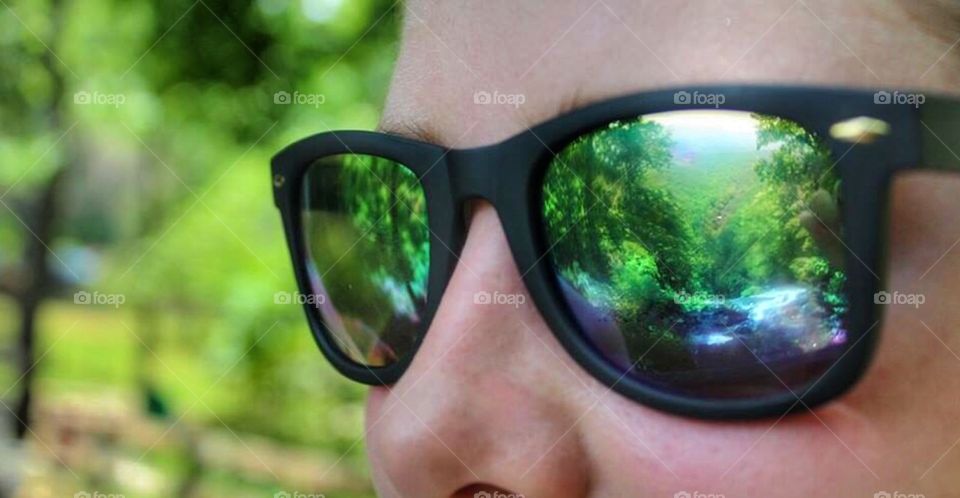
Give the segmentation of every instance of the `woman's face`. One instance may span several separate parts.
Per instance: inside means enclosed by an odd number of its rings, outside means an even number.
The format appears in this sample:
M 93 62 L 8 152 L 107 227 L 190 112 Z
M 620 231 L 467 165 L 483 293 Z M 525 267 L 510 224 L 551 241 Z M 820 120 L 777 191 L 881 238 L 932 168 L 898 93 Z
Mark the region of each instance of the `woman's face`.
M 485 306 L 473 304 L 476 292 L 524 293 L 524 288 L 495 211 L 486 203 L 473 205 L 468 238 L 438 312 L 413 363 L 397 385 L 370 390 L 366 437 L 377 489 L 382 496 L 416 498 L 470 496 L 483 491 L 536 498 L 677 496 L 774 497 L 921 495 L 935 497 L 960 495 L 960 334 L 960 308 L 954 304 L 960 296 L 960 180 L 927 174 L 904 177 L 895 183 L 890 233 L 888 288 L 926 296 L 923 306 L 887 306 L 879 350 L 867 375 L 851 392 L 821 408 L 784 417 L 745 422 L 709 422 L 665 414 L 619 396 L 592 378 L 565 353 L 529 299 L 522 305 Z M 454 147 L 469 147 L 499 141 L 553 116 L 598 100 L 645 89 L 695 83 L 740 82 L 911 88 L 951 93 L 959 81 L 950 12 L 885 1 L 654 1 L 604 0 L 533 2 L 499 0 L 479 2 L 407 2 L 402 46 L 382 125 L 388 131 Z M 522 95 L 522 105 L 476 105 L 475 92 Z

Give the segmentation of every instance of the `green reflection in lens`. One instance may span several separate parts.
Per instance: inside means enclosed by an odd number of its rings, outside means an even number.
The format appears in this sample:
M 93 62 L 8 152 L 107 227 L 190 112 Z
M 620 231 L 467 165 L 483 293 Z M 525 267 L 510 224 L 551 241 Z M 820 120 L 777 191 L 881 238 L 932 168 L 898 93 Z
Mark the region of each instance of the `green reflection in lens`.
M 304 180 L 302 217 L 308 256 L 307 267 L 312 290 L 319 298 L 317 305 L 326 326 L 345 353 L 356 362 L 373 366 L 383 366 L 396 361 L 411 351 L 418 333 L 426 302 L 429 262 L 429 233 L 426 216 L 426 199 L 416 175 L 403 165 L 386 159 L 372 156 L 346 154 L 322 159 L 311 166 Z
M 781 118 L 734 111 L 694 110 L 646 115 L 634 120 L 614 122 L 569 144 L 552 162 L 544 178 L 543 211 L 550 254 L 571 308 L 600 350 L 621 366 L 656 372 L 674 372 L 712 367 L 723 369 L 741 363 L 788 361 L 844 343 L 847 337 L 840 320 L 847 307 L 842 291 L 844 249 L 840 240 L 839 181 L 828 151 L 813 135 L 794 122 Z

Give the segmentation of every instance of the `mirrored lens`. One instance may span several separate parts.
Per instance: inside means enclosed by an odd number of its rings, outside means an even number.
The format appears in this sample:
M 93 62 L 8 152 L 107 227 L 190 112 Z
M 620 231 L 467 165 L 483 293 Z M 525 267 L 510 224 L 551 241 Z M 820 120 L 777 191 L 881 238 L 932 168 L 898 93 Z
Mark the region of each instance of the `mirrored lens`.
M 425 312 L 429 262 L 429 237 L 425 195 L 415 174 L 402 164 L 374 156 L 345 154 L 320 159 L 311 166 L 304 178 L 301 201 L 302 228 L 307 258 L 305 262 L 312 294 L 303 297 L 318 310 L 323 322 L 345 355 L 358 363 L 377 367 L 390 365 L 412 351 Z
M 572 142 L 550 163 L 542 193 L 548 252 L 568 304 L 585 335 L 608 361 L 639 381 L 677 395 L 722 399 L 753 398 L 793 391 L 799 396 L 840 357 L 848 338 L 842 319 L 846 311 L 843 265 L 845 251 L 841 236 L 838 173 L 826 147 L 797 123 L 776 117 L 726 110 L 688 110 L 653 114 L 614 123 Z

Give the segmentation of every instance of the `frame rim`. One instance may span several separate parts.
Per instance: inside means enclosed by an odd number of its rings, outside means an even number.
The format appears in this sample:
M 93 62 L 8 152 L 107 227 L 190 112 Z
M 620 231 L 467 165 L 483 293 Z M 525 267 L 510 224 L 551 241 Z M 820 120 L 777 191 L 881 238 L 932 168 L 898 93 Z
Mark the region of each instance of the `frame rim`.
M 411 353 L 388 367 L 365 367 L 347 358 L 332 341 L 316 310 L 304 304 L 309 324 L 322 352 L 338 371 L 353 380 L 374 385 L 395 383 L 414 359 L 436 312 L 466 236 L 462 220 L 462 207 L 467 200 L 485 199 L 495 206 L 526 290 L 555 337 L 581 368 L 607 387 L 639 403 L 670 413 L 708 419 L 745 419 L 780 415 L 812 408 L 833 399 L 854 386 L 867 370 L 880 331 L 882 312 L 871 298 L 885 281 L 881 256 L 890 184 L 895 172 L 920 167 L 922 159 L 918 144 L 919 109 L 897 105 L 879 106 L 869 89 L 756 85 L 712 85 L 678 87 L 637 93 L 598 102 L 541 123 L 499 143 L 468 149 L 451 149 L 394 135 L 359 131 L 331 132 L 306 137 L 282 150 L 272 160 L 273 173 L 289 180 L 274 189 L 275 201 L 280 209 L 299 289 L 307 289 L 302 241 L 298 235 L 300 182 L 312 161 L 337 152 L 377 155 L 405 165 L 419 177 L 427 199 L 431 252 L 427 314 Z M 799 394 L 792 391 L 756 399 L 706 399 L 663 392 L 616 369 L 590 346 L 557 289 L 551 259 L 543 239 L 540 201 L 542 178 L 553 156 L 573 140 L 609 122 L 659 112 L 717 108 L 711 105 L 679 104 L 675 99 L 677 92 L 725 94 L 728 103 L 718 108 L 772 115 L 789 119 L 822 137 L 840 169 L 845 199 L 860 195 L 861 201 L 844 203 L 844 219 L 867 218 L 851 241 L 845 224 L 846 265 L 847 283 L 852 328 L 857 327 L 841 357 Z M 829 125 L 840 120 L 865 115 L 885 120 L 898 131 L 867 146 L 843 144 L 829 137 Z M 879 161 L 880 167 L 869 172 L 855 165 Z M 850 181 L 860 182 L 858 189 L 845 190 Z M 862 267 L 879 278 L 866 280 Z M 860 265 L 857 248 L 867 253 Z M 455 209 L 430 209 L 439 205 Z M 857 204 L 865 209 L 847 209 Z

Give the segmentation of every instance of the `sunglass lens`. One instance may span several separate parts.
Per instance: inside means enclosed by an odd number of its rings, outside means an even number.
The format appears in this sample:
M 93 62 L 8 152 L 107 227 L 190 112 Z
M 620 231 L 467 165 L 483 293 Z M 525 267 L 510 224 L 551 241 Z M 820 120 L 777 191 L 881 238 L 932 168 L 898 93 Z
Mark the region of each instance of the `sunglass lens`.
M 792 391 L 799 396 L 836 362 L 847 345 L 843 233 L 840 215 L 840 180 L 828 149 L 816 136 L 792 120 L 727 110 L 685 110 L 652 114 L 614 123 L 577 139 L 561 150 L 550 164 L 544 180 L 542 209 L 549 255 L 567 304 L 584 334 L 606 360 L 637 381 L 672 394 L 703 399 L 755 399 Z
M 405 166 L 390 160 L 369 155 L 343 154 L 320 159 L 310 166 L 303 180 L 300 210 L 307 277 L 312 295 L 302 297 L 316 310 L 326 329 L 343 354 L 358 364 L 374 367 L 384 367 L 394 363 L 412 352 L 419 334 L 426 303 L 430 246 L 425 196 L 417 176 Z

